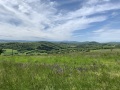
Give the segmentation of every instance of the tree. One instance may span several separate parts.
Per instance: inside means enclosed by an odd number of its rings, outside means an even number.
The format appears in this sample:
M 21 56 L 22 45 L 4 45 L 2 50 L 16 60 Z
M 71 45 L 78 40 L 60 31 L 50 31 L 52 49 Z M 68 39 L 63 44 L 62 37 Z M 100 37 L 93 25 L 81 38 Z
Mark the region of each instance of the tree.
M 0 55 L 4 52 L 1 48 L 0 50 Z

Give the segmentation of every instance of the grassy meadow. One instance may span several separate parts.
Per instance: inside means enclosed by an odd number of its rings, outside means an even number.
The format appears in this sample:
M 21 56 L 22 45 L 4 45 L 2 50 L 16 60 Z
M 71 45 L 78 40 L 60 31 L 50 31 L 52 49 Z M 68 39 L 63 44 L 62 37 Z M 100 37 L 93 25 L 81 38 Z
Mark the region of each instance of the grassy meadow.
M 99 50 L 95 51 L 87 52 L 75 52 L 67 54 L 58 54 L 30 56 L 24 56 L 26 55 L 18 56 L 5 56 L 1 55 L 0 58 L 0 90 L 120 90 L 120 51 L 118 50 L 112 50 L 114 51 L 107 50 L 105 51 Z

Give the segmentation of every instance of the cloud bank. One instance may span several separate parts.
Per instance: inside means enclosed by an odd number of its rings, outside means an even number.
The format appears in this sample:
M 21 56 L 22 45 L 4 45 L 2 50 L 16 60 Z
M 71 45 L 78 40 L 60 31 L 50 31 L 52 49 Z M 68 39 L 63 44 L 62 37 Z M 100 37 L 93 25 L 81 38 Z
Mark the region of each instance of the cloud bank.
M 120 9 L 120 4 L 118 1 L 117 3 L 112 1 L 113 0 L 84 0 L 84 2 L 80 2 L 80 7 L 75 10 L 66 10 L 58 8 L 56 7 L 61 5 L 57 2 L 57 0 L 12 0 L 0 0 L 0 39 L 23 40 L 53 40 L 57 41 L 68 40 L 72 40 L 75 31 L 81 31 L 81 30 L 89 28 L 91 25 L 95 25 L 95 23 L 99 23 L 104 22 L 109 19 L 108 11 L 109 13 L 111 10 L 111 15 L 113 15 L 115 11 Z M 116 37 L 118 37 L 118 32 L 120 35 L 120 31 L 119 29 L 115 30 L 107 30 L 103 29 L 102 32 L 98 32 L 101 30 L 95 30 L 92 35 L 95 35 L 94 37 L 90 37 L 95 39 L 97 34 L 98 36 L 97 38 L 104 38 L 104 36 L 108 36 L 110 35 L 114 37 L 113 41 L 114 40 L 120 40 Z M 109 40 L 113 40 L 111 39 L 106 39 L 106 41 Z M 79 40 L 77 41 L 79 41 L 83 38 L 79 38 Z M 112 34 L 112 35 L 110 34 L 111 32 Z

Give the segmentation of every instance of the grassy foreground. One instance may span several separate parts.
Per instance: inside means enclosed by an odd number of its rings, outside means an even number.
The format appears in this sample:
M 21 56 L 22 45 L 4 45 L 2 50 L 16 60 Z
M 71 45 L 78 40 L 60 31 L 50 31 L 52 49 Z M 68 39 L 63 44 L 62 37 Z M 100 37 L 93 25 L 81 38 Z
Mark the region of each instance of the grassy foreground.
M 116 52 L 112 51 L 114 52 L 89 52 L 77 53 L 73 53 L 65 55 L 55 55 L 37 56 L 0 56 L 0 90 L 119 90 L 120 88 L 120 52 Z

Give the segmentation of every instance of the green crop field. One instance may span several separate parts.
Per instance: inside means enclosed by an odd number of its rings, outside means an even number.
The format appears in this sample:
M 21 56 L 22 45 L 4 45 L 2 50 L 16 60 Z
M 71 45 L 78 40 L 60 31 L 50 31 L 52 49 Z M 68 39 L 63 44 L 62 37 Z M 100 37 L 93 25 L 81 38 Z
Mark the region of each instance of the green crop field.
M 17 50 L 7 49 L 2 49 L 6 51 L 2 54 L 5 55 L 12 55 L 12 53 L 13 51 L 13 54 L 17 54 L 19 52 Z
M 4 56 L 0 56 L 0 90 L 120 90 L 120 52 L 119 50 L 107 51 L 101 51 L 103 52 L 96 50 L 98 51 L 86 52 L 80 52 L 76 53 L 76 52 L 65 54 L 57 54 L 34 56 Z

